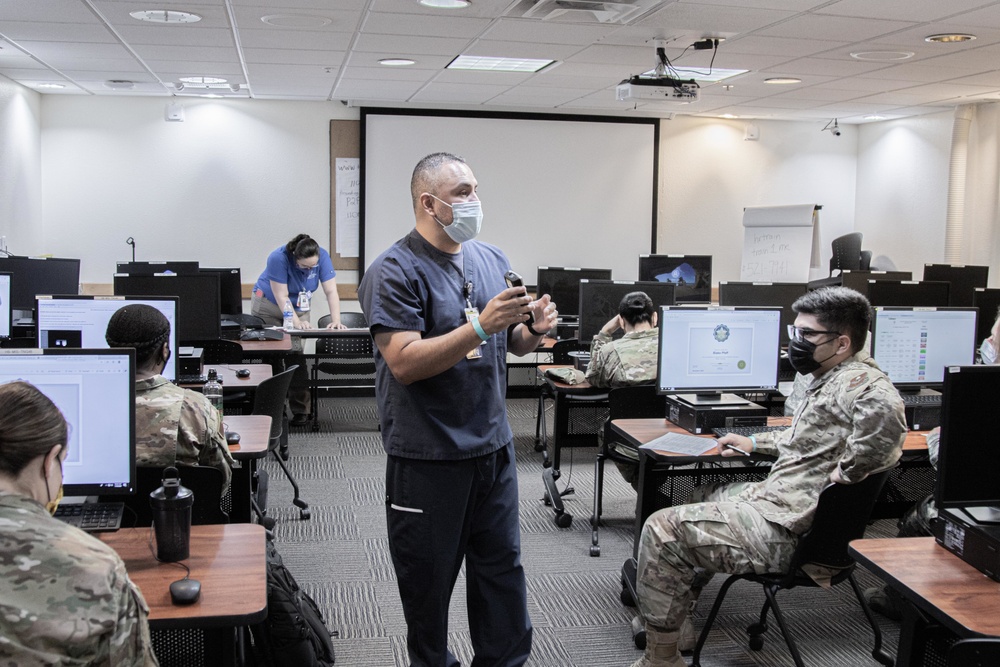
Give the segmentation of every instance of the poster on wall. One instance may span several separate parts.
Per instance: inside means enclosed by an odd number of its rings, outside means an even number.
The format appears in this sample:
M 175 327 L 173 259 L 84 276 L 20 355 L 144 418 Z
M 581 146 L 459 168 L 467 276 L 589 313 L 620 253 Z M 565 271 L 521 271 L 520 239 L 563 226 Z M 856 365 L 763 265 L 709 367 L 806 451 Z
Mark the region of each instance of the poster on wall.
M 360 158 L 341 158 L 337 157 L 335 162 L 336 214 L 336 247 L 340 257 L 359 257 L 360 187 Z
M 812 204 L 797 205 L 745 207 L 743 221 L 745 230 L 740 277 L 741 281 L 808 283 L 810 266 L 818 266 L 819 256 L 818 212 L 819 206 Z

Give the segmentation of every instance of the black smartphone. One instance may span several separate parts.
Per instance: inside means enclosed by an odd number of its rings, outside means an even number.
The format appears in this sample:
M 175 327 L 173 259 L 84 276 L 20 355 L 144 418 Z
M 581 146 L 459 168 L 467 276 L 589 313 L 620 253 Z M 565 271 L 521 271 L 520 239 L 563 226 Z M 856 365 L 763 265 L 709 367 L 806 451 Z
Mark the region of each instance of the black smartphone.
M 518 274 L 512 270 L 508 270 L 504 275 L 504 278 L 508 287 L 524 287 L 524 283 L 522 277 Z

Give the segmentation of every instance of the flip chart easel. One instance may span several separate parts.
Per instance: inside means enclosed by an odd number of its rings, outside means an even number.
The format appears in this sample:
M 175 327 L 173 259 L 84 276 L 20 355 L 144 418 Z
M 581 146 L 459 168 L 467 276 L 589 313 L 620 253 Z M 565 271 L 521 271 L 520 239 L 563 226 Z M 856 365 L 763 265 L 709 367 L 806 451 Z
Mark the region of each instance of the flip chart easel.
M 819 256 L 818 212 L 821 206 L 813 204 L 747 207 L 744 211 L 743 224 L 745 232 L 740 275 L 740 281 L 771 282 L 808 282 L 810 267 L 818 267 Z

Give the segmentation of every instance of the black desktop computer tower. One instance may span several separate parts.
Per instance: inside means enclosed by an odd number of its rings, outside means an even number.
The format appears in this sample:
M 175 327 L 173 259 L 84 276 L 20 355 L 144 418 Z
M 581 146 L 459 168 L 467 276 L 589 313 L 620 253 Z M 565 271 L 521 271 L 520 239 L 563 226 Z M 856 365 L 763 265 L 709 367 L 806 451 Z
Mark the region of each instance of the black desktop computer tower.
M 668 396 L 666 399 L 668 420 L 694 434 L 710 434 L 712 429 L 739 426 L 766 426 L 768 412 L 766 408 L 748 401 L 732 403 L 722 402 L 718 405 L 694 404 L 686 400 L 681 396 Z
M 938 519 L 933 526 L 934 536 L 938 544 L 995 581 L 1000 581 L 1000 525 L 978 523 L 961 509 L 939 509 Z

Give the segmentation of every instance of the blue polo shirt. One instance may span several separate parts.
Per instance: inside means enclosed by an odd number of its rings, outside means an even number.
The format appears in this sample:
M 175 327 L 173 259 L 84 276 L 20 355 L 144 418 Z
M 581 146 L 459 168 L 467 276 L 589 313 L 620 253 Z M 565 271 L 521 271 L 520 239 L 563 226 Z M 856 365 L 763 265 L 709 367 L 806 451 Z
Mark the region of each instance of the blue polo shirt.
M 513 437 L 505 412 L 506 360 L 509 331 L 491 335 L 479 359 L 464 359 L 440 374 L 405 386 L 396 381 L 376 345 L 376 388 L 384 448 L 389 455 L 415 459 L 460 460 L 488 454 L 506 445 Z M 492 245 L 475 241 L 465 242 L 458 256 L 443 252 L 432 246 L 414 230 L 378 257 L 366 271 L 359 287 L 359 299 L 373 335 L 386 331 L 417 331 L 425 338 L 443 335 L 466 324 L 463 283 L 472 282 L 471 303 L 482 312 L 488 301 L 506 288 L 503 276 L 510 266 L 504 254 Z
M 297 300 L 299 292 L 306 291 L 311 294 L 317 290 L 321 282 L 334 278 L 336 274 L 329 254 L 324 248 L 319 248 L 319 260 L 317 266 L 307 270 L 299 269 L 294 259 L 283 245 L 269 254 L 265 270 L 260 276 L 255 285 L 255 290 L 260 290 L 269 301 L 276 304 L 279 308 L 284 304 L 277 304 L 269 281 L 288 285 L 289 299 L 298 311 Z

